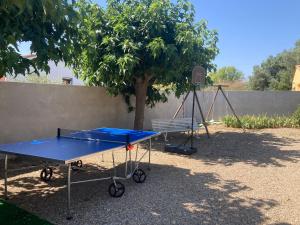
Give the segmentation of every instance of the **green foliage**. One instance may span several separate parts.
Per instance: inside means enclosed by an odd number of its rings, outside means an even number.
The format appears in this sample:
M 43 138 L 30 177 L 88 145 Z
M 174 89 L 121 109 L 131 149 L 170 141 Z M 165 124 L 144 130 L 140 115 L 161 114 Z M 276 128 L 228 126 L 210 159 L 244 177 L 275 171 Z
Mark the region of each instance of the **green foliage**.
M 292 116 L 297 123 L 300 124 L 300 105 L 295 112 L 294 112 Z
M 0 1 L 0 13 L 1 17 L 0 24 L 0 77 L 8 75 L 12 75 L 29 73 L 32 68 L 36 74 L 40 70 L 49 72 L 48 61 L 52 60 L 56 63 L 61 60 L 67 61 L 69 48 L 72 43 L 72 38 L 76 32 L 73 28 L 72 23 L 76 23 L 75 17 L 76 15 L 72 5 L 66 0 L 16 0 L 12 1 Z M 36 54 L 36 58 L 31 60 L 24 58 L 20 55 L 18 47 L 20 42 L 29 42 L 31 51 Z
M 298 107 L 296 111 L 290 116 L 277 116 L 257 115 L 259 116 L 251 115 L 245 115 L 240 117 L 240 118 L 243 128 L 249 129 L 253 129 L 274 128 L 299 128 L 300 126 L 300 107 Z M 230 115 L 231 116 L 225 116 L 223 119 L 224 124 L 228 127 L 241 128 L 241 124 L 237 121 L 235 117 Z
M 227 66 L 229 67 L 223 67 L 219 69 L 215 72 L 214 72 L 209 75 L 211 78 L 213 82 L 226 82 L 231 81 L 229 82 L 236 81 L 243 79 L 244 75 L 241 71 L 237 70 L 236 68 L 232 66 Z
M 25 210 L 18 207 L 1 199 L 0 200 L 0 224 L 19 225 L 23 224 L 24 225 L 28 224 L 33 225 L 52 225 L 52 223 L 42 219 L 37 216 L 26 211 Z
M 295 45 L 294 49 L 284 51 L 275 56 L 276 57 L 271 56 L 260 65 L 254 67 L 253 71 L 253 75 L 249 79 L 250 88 L 254 90 L 291 90 L 292 84 L 293 76 L 295 72 L 295 65 L 300 63 L 300 39 Z
M 20 76 L 14 77 L 13 79 L 9 79 L 12 77 L 7 76 L 8 80 L 20 82 L 31 83 L 48 84 L 59 84 L 63 83 L 59 80 L 54 81 L 50 79 L 49 79 L 48 75 L 44 74 L 45 73 L 42 73 L 38 74 L 29 74 L 24 77 L 23 75 L 22 77 Z
M 26 77 L 26 82 L 30 83 L 34 83 L 47 84 L 52 83 L 48 77 L 46 76 L 40 76 L 36 74 L 31 74 L 27 76 Z
M 130 96 L 136 95 L 136 81 L 140 79 L 148 81 L 146 104 L 152 106 L 159 101 L 166 101 L 168 92 L 175 91 L 177 97 L 188 89 L 192 70 L 194 65 L 202 65 L 209 71 L 215 67 L 212 61 L 218 52 L 216 31 L 209 31 L 205 20 L 195 24 L 194 17 L 194 7 L 188 0 L 178 0 L 176 4 L 169 0 L 108 0 L 106 9 L 82 0 L 77 2 L 78 14 L 80 18 L 78 26 L 79 32 L 78 39 L 72 49 L 73 59 L 71 63 L 75 70 L 76 74 L 88 84 L 106 87 L 109 92 L 114 95 L 122 94 L 130 106 Z

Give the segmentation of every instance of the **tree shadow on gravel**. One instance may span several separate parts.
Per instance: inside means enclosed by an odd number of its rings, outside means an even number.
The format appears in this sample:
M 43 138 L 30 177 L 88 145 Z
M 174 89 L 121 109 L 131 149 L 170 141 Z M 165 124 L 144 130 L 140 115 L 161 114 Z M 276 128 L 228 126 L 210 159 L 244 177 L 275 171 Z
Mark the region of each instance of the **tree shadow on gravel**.
M 282 222 L 284 223 L 279 223 L 281 222 L 277 223 L 273 223 L 269 225 L 291 225 L 293 224 Z
M 263 213 L 279 204 L 271 199 L 261 199 L 241 197 L 244 191 L 251 189 L 235 180 L 223 180 L 215 173 L 192 173 L 190 170 L 167 165 L 153 164 L 150 172 L 146 170 L 148 174 L 146 182 L 142 184 L 138 184 L 131 180 L 123 181 L 126 188 L 125 194 L 120 198 L 111 198 L 106 191 L 111 181 L 86 183 L 72 186 L 72 200 L 71 204 L 74 217 L 70 222 L 66 220 L 67 193 L 64 184 L 66 183 L 65 168 L 58 169 L 54 179 L 48 184 L 41 182 L 38 176 L 30 177 L 11 177 L 9 184 L 10 198 L 11 202 L 56 224 L 208 224 L 232 224 L 261 224 L 269 219 Z M 73 175 L 73 180 L 97 178 L 99 174 L 95 172 L 80 171 Z M 23 188 L 19 191 L 11 192 L 11 188 Z M 97 169 L 92 163 L 89 167 L 93 171 Z M 142 164 L 141 168 L 146 168 L 146 164 Z M 105 172 L 110 175 L 111 170 Z M 1 185 L 1 193 L 4 187 Z
M 259 166 L 262 167 L 271 165 L 280 167 L 283 166 L 283 162 L 291 162 L 295 163 L 299 161 L 300 157 L 300 150 L 287 150 L 282 148 L 292 147 L 292 143 L 300 142 L 299 140 L 283 137 L 277 137 L 270 133 L 260 133 L 244 132 L 246 133 L 225 131 L 223 132 L 217 132 L 210 135 L 212 136 L 208 139 L 205 134 L 196 135 L 195 141 L 195 145 L 198 149 L 198 153 L 185 157 L 204 160 L 206 164 L 212 165 L 215 164 L 223 164 L 229 166 L 235 163 L 242 162 L 255 166 Z M 175 144 L 181 144 L 188 136 L 185 134 L 175 134 L 170 137 L 169 143 Z M 165 143 L 159 138 L 156 143 L 158 148 L 163 150 Z

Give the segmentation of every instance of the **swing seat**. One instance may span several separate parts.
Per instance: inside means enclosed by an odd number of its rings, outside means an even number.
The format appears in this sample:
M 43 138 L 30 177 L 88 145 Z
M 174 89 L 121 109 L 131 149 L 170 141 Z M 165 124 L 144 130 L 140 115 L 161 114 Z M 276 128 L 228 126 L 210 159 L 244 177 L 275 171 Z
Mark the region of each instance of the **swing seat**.
M 190 117 L 186 118 L 182 118 L 166 119 L 152 119 L 152 127 L 153 131 L 159 132 L 164 135 L 164 138 L 166 142 L 167 140 L 167 135 L 168 133 L 177 132 L 184 132 L 191 131 L 192 129 L 192 118 Z M 194 131 L 198 130 L 201 126 L 197 123 L 195 119 L 194 120 L 193 125 L 193 129 Z

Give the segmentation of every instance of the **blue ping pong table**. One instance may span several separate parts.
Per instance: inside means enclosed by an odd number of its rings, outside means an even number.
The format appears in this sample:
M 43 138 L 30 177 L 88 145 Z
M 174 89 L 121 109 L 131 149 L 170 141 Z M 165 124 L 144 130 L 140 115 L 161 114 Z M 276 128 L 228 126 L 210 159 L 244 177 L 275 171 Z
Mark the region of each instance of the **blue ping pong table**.
M 67 180 L 68 197 L 67 199 L 68 219 L 72 218 L 70 213 L 71 185 L 81 183 L 112 179 L 112 182 L 109 187 L 109 194 L 113 197 L 121 197 L 125 190 L 125 186 L 118 180 L 131 178 L 138 183 L 143 183 L 146 178 L 146 173 L 138 166 L 142 159 L 148 154 L 148 166 L 150 166 L 151 148 L 151 138 L 158 135 L 158 132 L 111 128 L 99 128 L 91 130 L 70 130 L 58 128 L 56 137 L 15 143 L 11 144 L 4 144 L 0 145 L 0 153 L 5 154 L 4 164 L 4 190 L 5 198 L 8 198 L 7 184 L 8 172 L 13 170 L 8 170 L 8 155 L 19 155 L 27 157 L 32 157 L 42 159 L 44 163 L 40 176 L 42 180 L 46 182 L 50 180 L 53 172 L 51 162 L 61 166 L 64 165 L 68 167 Z M 89 157 L 96 156 L 107 151 L 111 151 L 114 171 L 113 175 L 109 177 L 76 181 L 71 181 L 71 174 L 72 170 L 78 170 L 82 165 L 82 159 Z M 123 177 L 116 174 L 115 163 L 114 150 L 119 150 L 125 148 L 125 173 Z M 139 143 L 149 139 L 149 147 L 143 153 L 138 159 Z M 132 150 L 135 150 L 135 160 L 132 159 Z M 25 168 L 19 168 L 15 170 L 27 169 Z

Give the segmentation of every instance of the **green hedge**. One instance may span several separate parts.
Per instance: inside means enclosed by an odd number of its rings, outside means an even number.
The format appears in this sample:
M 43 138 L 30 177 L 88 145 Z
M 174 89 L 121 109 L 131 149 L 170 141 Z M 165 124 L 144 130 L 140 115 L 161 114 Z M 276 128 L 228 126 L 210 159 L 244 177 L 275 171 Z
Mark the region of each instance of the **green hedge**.
M 274 128 L 299 128 L 300 126 L 300 107 L 298 107 L 296 111 L 290 116 L 277 116 L 257 115 L 258 116 L 253 115 L 249 115 L 241 116 L 240 118 L 242 125 L 243 128 L 250 129 Z M 227 127 L 240 128 L 241 128 L 241 124 L 237 121 L 235 117 L 230 115 L 231 116 L 226 116 L 223 118 L 223 122 Z

